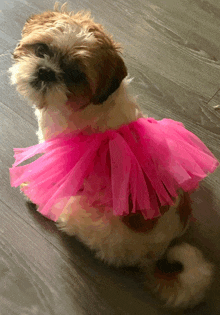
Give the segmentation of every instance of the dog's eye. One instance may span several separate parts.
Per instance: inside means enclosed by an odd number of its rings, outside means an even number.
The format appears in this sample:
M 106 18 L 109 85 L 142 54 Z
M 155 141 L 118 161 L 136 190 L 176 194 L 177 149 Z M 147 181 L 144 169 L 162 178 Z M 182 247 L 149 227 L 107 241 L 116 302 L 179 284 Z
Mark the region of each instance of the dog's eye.
M 86 76 L 85 74 L 76 63 L 71 64 L 71 63 L 67 61 L 63 58 L 61 58 L 60 63 L 60 67 L 63 71 L 63 77 L 65 82 L 67 86 L 74 84 L 81 84 L 86 81 Z
M 68 85 L 74 83 L 74 84 L 81 83 L 86 80 L 86 75 L 78 69 L 76 69 L 72 68 L 74 69 L 69 68 L 71 69 L 66 69 L 64 73 L 64 79 L 66 84 Z
M 35 55 L 40 58 L 44 58 L 45 55 L 50 56 L 51 54 L 50 48 L 45 44 L 37 44 L 35 47 Z

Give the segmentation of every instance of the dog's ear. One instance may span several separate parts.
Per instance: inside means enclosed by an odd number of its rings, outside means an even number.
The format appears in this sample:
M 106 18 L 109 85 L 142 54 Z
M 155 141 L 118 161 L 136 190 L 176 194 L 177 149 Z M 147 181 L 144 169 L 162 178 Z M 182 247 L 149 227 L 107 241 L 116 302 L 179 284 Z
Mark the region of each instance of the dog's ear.
M 92 78 L 93 83 L 95 82 L 96 84 L 91 102 L 94 104 L 100 104 L 107 100 L 107 99 L 120 85 L 122 81 L 127 75 L 127 69 L 122 58 L 120 54 L 121 47 L 113 40 L 111 36 L 106 35 L 103 28 L 100 24 L 95 23 L 92 21 L 87 24 L 87 31 L 93 33 L 93 35 L 97 40 L 95 47 L 91 48 L 91 53 L 95 58 L 95 64 L 93 65 L 95 69 L 95 78 Z
M 96 80 L 97 84 L 96 86 L 95 93 L 92 98 L 91 102 L 94 104 L 100 104 L 107 100 L 110 95 L 118 89 L 122 81 L 127 75 L 127 70 L 122 58 L 116 50 L 105 54 L 103 50 L 103 56 L 100 56 L 100 59 L 97 64 L 97 76 Z

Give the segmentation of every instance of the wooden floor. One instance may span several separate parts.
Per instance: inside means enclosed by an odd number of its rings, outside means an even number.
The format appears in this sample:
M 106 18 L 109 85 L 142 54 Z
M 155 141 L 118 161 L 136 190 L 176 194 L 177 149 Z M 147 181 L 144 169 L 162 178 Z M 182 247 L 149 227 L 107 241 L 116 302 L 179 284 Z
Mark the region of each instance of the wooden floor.
M 24 199 L 18 190 L 10 187 L 8 168 L 13 164 L 13 148 L 30 146 L 38 142 L 35 133 L 37 125 L 31 109 L 16 93 L 14 87 L 10 87 L 7 71 L 11 64 L 11 54 L 20 36 L 21 29 L 26 19 L 32 14 L 51 9 L 54 3 L 50 0 L 8 0 L 0 2 L 0 164 L 0 311 L 1 315 L 70 315 L 95 314 L 106 315 L 121 314 L 136 315 L 172 314 L 162 309 L 158 301 L 153 299 L 144 287 L 144 276 L 135 269 L 117 269 L 111 268 L 96 260 L 91 252 L 75 239 L 65 236 L 58 232 L 54 224 L 26 206 Z M 101 23 L 124 46 L 124 57 L 130 74 L 134 79 L 132 85 L 133 93 L 139 96 L 139 101 L 145 112 L 157 119 L 166 117 L 182 121 L 188 129 L 200 137 L 220 160 L 220 110 L 214 107 L 220 103 L 220 92 L 216 93 L 220 87 L 220 2 L 216 0 L 125 0 L 70 0 L 69 5 L 70 10 L 89 9 L 97 21 Z M 201 248 L 206 255 L 216 264 L 216 277 L 207 301 L 192 311 L 186 311 L 179 314 L 220 314 L 220 272 L 219 268 L 220 256 L 220 169 L 203 182 L 200 189 L 193 196 L 194 203 L 193 208 L 197 221 L 190 229 L 185 239 Z

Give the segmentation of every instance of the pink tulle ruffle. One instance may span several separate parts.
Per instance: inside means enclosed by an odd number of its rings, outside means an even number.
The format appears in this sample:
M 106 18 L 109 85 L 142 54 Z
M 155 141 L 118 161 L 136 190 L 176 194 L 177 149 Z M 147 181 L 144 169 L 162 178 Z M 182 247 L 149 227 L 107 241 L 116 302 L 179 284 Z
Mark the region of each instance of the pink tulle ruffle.
M 31 200 L 39 206 L 39 211 L 45 216 L 55 221 L 57 220 L 71 196 L 83 195 L 87 197 L 90 204 L 104 205 L 113 211 L 114 215 L 129 215 L 129 202 L 133 202 L 132 213 L 140 209 L 147 220 L 160 216 L 159 206 L 173 203 L 172 198 L 177 196 L 177 191 L 181 188 L 185 191 L 192 191 L 197 188 L 200 181 L 215 170 L 219 164 L 215 157 L 198 137 L 184 128 L 183 124 L 169 119 L 158 121 L 152 118 L 141 118 L 136 121 L 123 126 L 116 130 L 108 130 L 103 133 L 95 133 L 91 135 L 87 135 L 82 132 L 78 134 L 62 134 L 43 143 L 25 149 L 14 149 L 15 155 L 15 162 L 10 171 L 11 185 L 16 187 L 26 182 L 22 189 Z M 38 159 L 31 163 L 23 166 L 17 166 L 37 154 L 42 154 Z

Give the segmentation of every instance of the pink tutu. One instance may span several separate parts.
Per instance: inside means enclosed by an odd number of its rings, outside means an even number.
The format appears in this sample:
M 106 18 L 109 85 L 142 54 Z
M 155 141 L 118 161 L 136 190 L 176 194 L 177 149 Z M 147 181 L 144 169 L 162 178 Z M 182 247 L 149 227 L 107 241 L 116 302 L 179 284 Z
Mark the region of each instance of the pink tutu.
M 183 124 L 169 119 L 158 121 L 152 118 L 141 118 L 116 130 L 108 130 L 103 133 L 96 133 L 89 135 L 77 133 L 62 134 L 43 143 L 24 149 L 14 149 L 16 161 L 10 171 L 11 185 L 16 187 L 26 182 L 22 188 L 23 192 L 35 203 L 39 206 L 39 211 L 45 216 L 56 221 L 69 201 L 70 197 L 82 195 L 86 197 L 90 205 L 104 206 L 118 216 L 123 216 L 129 214 L 129 206 L 132 201 L 132 212 L 141 211 L 146 219 L 152 219 L 161 215 L 159 209 L 162 205 L 171 205 L 179 189 L 190 192 L 196 189 L 201 180 L 216 169 L 219 164 L 215 157 L 198 137 L 184 128 Z M 39 158 L 30 164 L 17 166 L 21 163 L 36 155 L 41 154 Z

